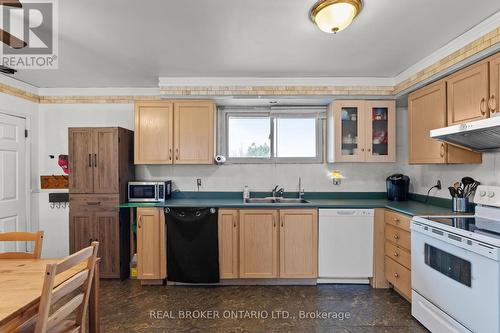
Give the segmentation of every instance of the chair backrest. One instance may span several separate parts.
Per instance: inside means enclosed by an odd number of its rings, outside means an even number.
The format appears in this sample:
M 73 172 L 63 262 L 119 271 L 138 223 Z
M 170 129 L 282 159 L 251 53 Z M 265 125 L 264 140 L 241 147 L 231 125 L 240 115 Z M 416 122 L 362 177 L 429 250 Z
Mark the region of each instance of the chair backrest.
M 36 321 L 35 333 L 44 333 L 60 323 L 69 315 L 76 311 L 76 325 L 79 332 L 85 332 L 85 320 L 94 270 L 97 258 L 98 242 L 92 242 L 91 246 L 87 247 L 57 263 L 47 265 L 40 303 L 37 322 Z M 81 264 L 85 262 L 83 269 L 65 279 L 59 285 L 54 288 L 59 275 Z M 78 290 L 78 293 L 68 301 L 63 304 L 55 311 L 51 314 L 51 307 L 57 302 L 67 295 L 71 294 Z
M 35 243 L 34 250 L 32 253 L 28 252 L 6 252 L 0 253 L 0 259 L 36 259 L 40 258 L 42 249 L 44 231 L 38 231 L 33 233 L 27 232 L 16 232 L 0 233 L 0 242 L 5 241 L 31 241 Z

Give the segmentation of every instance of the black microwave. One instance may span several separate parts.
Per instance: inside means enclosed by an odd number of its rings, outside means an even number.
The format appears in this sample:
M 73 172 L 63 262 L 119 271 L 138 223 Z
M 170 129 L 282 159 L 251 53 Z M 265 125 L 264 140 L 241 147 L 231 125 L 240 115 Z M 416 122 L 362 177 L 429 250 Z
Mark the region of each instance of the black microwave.
M 128 202 L 163 202 L 171 197 L 171 180 L 167 181 L 133 181 L 128 183 Z

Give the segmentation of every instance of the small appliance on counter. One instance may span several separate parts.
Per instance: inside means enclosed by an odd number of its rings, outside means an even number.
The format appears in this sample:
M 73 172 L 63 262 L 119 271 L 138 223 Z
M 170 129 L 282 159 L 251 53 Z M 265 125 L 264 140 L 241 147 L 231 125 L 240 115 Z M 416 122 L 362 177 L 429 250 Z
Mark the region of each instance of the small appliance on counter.
M 128 182 L 128 202 L 163 202 L 171 197 L 171 181 L 170 180 L 166 181 L 134 181 Z
M 388 200 L 393 201 L 407 201 L 408 199 L 410 179 L 408 176 L 401 174 L 395 174 L 390 176 L 386 178 L 387 194 Z

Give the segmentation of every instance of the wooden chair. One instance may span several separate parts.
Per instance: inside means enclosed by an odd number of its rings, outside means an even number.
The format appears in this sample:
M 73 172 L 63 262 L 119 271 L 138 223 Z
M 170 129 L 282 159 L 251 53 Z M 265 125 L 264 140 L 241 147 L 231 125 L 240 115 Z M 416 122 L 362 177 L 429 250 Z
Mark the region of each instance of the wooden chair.
M 16 232 L 0 233 L 0 241 L 33 241 L 35 244 L 34 250 L 32 253 L 26 252 L 8 252 L 0 253 L 0 259 L 39 259 L 41 256 L 44 232 L 42 231 L 38 231 L 34 233 L 24 232 Z
M 86 317 L 91 287 L 97 256 L 98 246 L 98 242 L 93 242 L 90 246 L 68 257 L 60 263 L 50 264 L 47 265 L 46 272 L 35 329 L 35 333 L 58 332 L 85 332 Z M 58 275 L 82 263 L 83 261 L 87 261 L 85 269 L 70 277 L 54 288 L 55 282 Z M 79 290 L 78 294 L 62 305 L 55 311 L 51 314 L 51 307 L 64 297 L 76 291 Z M 65 319 L 76 310 L 76 320 Z

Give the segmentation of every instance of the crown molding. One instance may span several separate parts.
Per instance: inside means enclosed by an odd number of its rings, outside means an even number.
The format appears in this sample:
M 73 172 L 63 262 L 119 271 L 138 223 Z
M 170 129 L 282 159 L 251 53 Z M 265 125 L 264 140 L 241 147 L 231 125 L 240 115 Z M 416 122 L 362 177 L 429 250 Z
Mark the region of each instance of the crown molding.
M 16 89 L 19 89 L 26 92 L 31 94 L 38 95 L 39 93 L 39 88 L 35 86 L 17 79 L 10 76 L 4 74 L 0 74 L 0 84 L 3 84 Z
M 500 10 L 461 35 L 455 38 L 445 45 L 400 73 L 394 77 L 395 85 L 396 85 L 402 82 L 444 58 L 456 51 L 477 40 L 500 26 Z
M 159 88 L 171 87 L 216 86 L 250 86 L 254 87 L 273 86 L 322 86 L 326 87 L 347 86 L 372 86 L 391 87 L 395 85 L 394 78 L 368 77 L 269 77 L 265 78 L 259 77 L 159 77 Z

